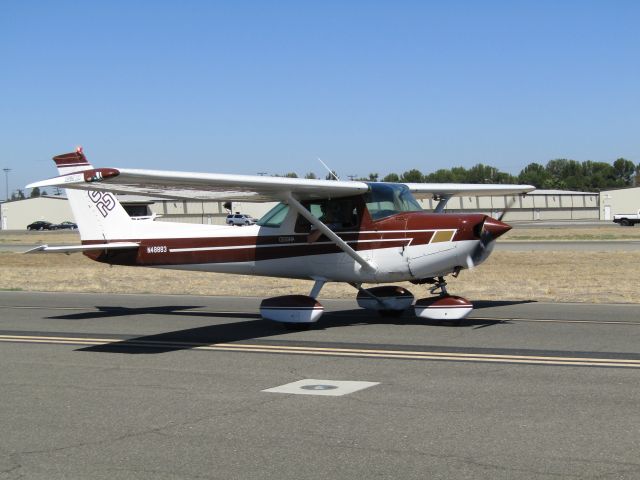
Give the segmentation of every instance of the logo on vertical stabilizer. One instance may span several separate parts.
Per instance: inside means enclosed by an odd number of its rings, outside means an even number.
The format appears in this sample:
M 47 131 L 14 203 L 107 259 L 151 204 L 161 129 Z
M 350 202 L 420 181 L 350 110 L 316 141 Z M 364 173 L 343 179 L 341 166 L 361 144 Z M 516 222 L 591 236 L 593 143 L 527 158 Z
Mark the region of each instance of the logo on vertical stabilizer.
M 87 191 L 90 200 L 94 203 L 101 214 L 106 218 L 110 211 L 111 211 L 115 208 L 116 202 L 115 198 L 110 193 L 106 193 L 95 191 Z

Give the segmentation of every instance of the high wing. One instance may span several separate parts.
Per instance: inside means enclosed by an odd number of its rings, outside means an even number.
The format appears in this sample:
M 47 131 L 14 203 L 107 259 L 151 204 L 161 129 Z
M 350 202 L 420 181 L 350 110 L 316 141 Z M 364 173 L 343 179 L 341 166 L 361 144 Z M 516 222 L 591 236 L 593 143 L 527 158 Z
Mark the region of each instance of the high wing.
M 453 183 L 406 183 L 406 185 L 417 199 L 437 198 L 449 198 L 455 196 L 486 196 L 523 194 L 535 190 L 535 186 L 527 185 L 495 184 L 475 184 Z
M 336 181 L 275 177 L 169 171 L 109 168 L 98 168 L 61 176 L 30 184 L 27 188 L 56 186 L 66 188 L 88 190 L 103 190 L 116 193 L 144 195 L 163 198 L 263 202 L 284 201 L 289 193 L 301 200 L 344 197 L 367 192 L 369 188 L 366 183 L 357 181 Z
M 301 201 L 325 198 L 336 198 L 366 193 L 369 189 L 368 183 L 358 181 L 336 181 L 275 177 L 152 170 L 109 168 L 92 168 L 80 153 L 85 169 L 28 185 L 27 188 L 56 186 L 65 188 L 85 190 L 102 190 L 116 193 L 146 195 L 159 198 L 263 202 L 278 201 L 287 201 L 290 195 Z M 438 183 L 405 183 L 417 199 L 434 198 L 447 199 L 453 196 L 471 195 L 476 196 L 505 195 L 521 194 L 534 190 L 532 185 Z

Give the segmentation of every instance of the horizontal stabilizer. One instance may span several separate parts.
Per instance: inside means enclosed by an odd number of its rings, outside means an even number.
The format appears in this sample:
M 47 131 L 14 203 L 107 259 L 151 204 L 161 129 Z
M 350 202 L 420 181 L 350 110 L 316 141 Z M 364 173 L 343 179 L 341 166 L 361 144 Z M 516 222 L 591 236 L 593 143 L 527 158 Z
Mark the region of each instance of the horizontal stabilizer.
M 119 250 L 136 249 L 139 247 L 139 243 L 133 242 L 111 242 L 113 243 L 108 243 L 85 245 L 56 246 L 40 245 L 23 253 L 68 253 L 108 250 Z

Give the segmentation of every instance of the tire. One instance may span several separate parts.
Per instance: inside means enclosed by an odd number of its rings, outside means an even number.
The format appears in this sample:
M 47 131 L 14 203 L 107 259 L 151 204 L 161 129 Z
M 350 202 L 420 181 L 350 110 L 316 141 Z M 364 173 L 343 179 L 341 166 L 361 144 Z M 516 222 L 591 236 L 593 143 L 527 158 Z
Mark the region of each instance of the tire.
M 623 226 L 632 226 L 632 225 L 628 219 L 624 218 L 622 220 L 621 218 L 620 225 Z
M 245 226 L 249 226 L 250 224 L 250 222 L 249 221 L 245 221 Z

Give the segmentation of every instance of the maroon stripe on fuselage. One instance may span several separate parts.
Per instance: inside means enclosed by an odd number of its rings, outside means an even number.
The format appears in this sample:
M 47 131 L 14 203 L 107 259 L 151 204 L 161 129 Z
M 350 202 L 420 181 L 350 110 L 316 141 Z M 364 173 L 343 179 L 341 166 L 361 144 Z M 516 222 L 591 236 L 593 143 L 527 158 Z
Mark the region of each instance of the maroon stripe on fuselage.
M 140 242 L 140 249 L 131 251 L 87 252 L 86 255 L 95 260 L 122 265 L 169 265 L 211 263 L 248 262 L 315 255 L 342 253 L 341 249 L 322 235 L 315 243 L 308 243 L 308 234 L 285 234 L 279 235 L 270 235 L 197 238 L 119 239 L 110 241 Z M 421 212 L 416 213 L 397 215 L 393 218 L 371 223 L 371 228 L 365 228 L 360 232 L 335 232 L 356 251 L 420 245 L 429 243 L 435 230 L 458 230 L 453 241 L 477 239 L 474 233 L 474 227 L 484 220 L 485 216 L 477 214 L 465 215 L 441 214 L 429 214 Z M 101 243 L 105 240 L 82 241 L 86 245 Z

